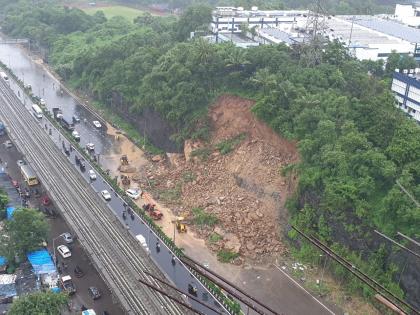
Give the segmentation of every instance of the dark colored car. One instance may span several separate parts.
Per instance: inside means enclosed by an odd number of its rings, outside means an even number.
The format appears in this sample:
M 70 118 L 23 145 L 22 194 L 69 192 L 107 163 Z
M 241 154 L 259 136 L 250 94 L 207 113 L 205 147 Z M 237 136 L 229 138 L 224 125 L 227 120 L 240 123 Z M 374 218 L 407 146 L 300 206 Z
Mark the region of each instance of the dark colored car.
M 76 115 L 74 115 L 73 114 L 72 119 L 74 123 L 79 123 L 80 122 L 80 118 Z
M 94 287 L 89 287 L 88 292 L 89 290 L 89 293 L 93 300 L 99 299 L 101 296 L 101 294 L 98 288 Z

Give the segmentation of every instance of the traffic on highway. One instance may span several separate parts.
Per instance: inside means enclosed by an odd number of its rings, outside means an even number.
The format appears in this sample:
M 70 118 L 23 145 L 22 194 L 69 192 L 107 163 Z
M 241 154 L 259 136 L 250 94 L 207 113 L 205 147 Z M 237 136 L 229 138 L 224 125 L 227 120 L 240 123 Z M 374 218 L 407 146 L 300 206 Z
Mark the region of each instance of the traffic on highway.
M 59 133 L 45 117 L 40 118 L 32 115 L 32 123 L 38 124 L 38 128 L 43 130 L 44 135 L 48 135 L 53 141 L 56 146 L 73 166 L 86 182 L 93 190 L 108 208 L 129 234 L 133 240 L 145 239 L 146 245 L 141 244 L 142 255 L 149 256 L 159 267 L 162 272 L 182 291 L 191 293 L 202 301 L 220 309 L 220 312 L 224 311 L 223 308 L 212 295 L 189 271 L 175 256 L 138 215 L 132 212 L 127 216 L 126 214 L 130 211 L 119 195 L 114 192 L 112 188 L 99 174 L 95 174 L 96 180 L 92 180 L 92 175 L 93 169 L 87 162 L 82 160 L 81 154 Z M 80 123 L 76 124 L 76 129 L 78 124 L 83 125 L 86 130 L 91 126 L 89 133 L 102 133 L 104 127 L 99 128 L 94 125 L 93 120 L 89 122 L 87 119 L 80 115 Z M 28 110 L 31 108 L 31 103 L 20 88 L 12 83 L 12 87 L 16 94 L 21 96 Z M 214 312 L 208 308 L 190 299 L 190 303 L 197 309 L 207 314 L 213 314 Z M 91 143 L 93 137 L 86 140 Z M 48 98 L 46 102 L 48 105 Z M 115 225 L 115 219 L 113 223 Z

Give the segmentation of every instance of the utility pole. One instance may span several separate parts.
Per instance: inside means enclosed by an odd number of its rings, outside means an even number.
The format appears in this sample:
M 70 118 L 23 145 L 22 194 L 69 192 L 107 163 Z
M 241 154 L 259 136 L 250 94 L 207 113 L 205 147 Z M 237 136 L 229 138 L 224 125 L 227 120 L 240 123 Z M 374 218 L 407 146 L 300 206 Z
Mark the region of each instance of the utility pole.
M 319 64 L 322 58 L 322 51 L 324 40 L 323 36 L 327 27 L 326 22 L 326 18 L 327 14 L 322 5 L 322 0 L 314 0 L 312 7 L 309 11 L 308 14 L 306 26 L 306 34 L 310 35 L 309 48 L 307 54 L 307 63 L 309 66 Z

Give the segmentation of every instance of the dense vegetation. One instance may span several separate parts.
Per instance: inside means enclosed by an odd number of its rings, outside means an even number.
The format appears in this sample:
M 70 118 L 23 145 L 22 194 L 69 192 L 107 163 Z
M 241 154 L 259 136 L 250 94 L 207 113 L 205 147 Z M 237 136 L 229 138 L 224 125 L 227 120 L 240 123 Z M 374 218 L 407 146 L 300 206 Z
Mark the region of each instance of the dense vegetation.
M 401 191 L 396 182 L 401 183 L 415 198 L 420 199 L 420 127 L 395 108 L 387 76 L 393 69 L 389 66 L 384 70 L 381 62 L 362 62 L 352 59 L 339 43 L 329 43 L 322 52 L 322 60 L 314 64 L 306 47 L 262 46 L 243 50 L 228 44 L 214 45 L 202 39 L 185 41 L 190 31 L 200 29 L 209 19 L 209 9 L 204 6 L 188 9 L 179 20 L 163 19 L 143 14 L 132 23 L 116 17 L 108 21 L 99 13 L 91 17 L 78 10 L 47 6 L 34 8 L 21 4 L 19 9 L 12 9 L 3 23 L 3 30 L 14 36 L 27 36 L 50 48 L 50 61 L 58 73 L 78 88 L 90 93 L 100 101 L 119 111 L 130 111 L 139 118 L 145 108 L 154 108 L 177 130 L 173 137 L 180 143 L 187 138 L 206 138 L 208 131 L 206 120 L 207 107 L 213 98 L 223 92 L 234 92 L 254 98 L 257 102 L 254 108 L 255 114 L 284 136 L 298 141 L 301 163 L 283 172 L 293 171 L 299 174 L 299 184 L 296 194 L 288 203 L 293 223 L 308 233 L 313 233 L 345 255 L 375 278 L 398 294 L 403 294 L 394 279 L 396 268 L 388 259 L 389 249 L 376 240 L 372 231 L 376 229 L 393 236 L 399 231 L 412 237 L 419 237 L 420 211 L 408 196 Z M 366 294 L 372 293 L 337 267 L 334 271 L 343 278 L 349 277 L 347 282 L 351 288 L 363 288 Z M 393 54 L 390 65 L 412 65 L 412 59 Z M 301 243 L 299 255 L 317 260 L 318 253 Z M 62 28 L 65 22 L 69 28 Z
M 61 314 L 61 312 L 67 304 L 69 300 L 68 294 L 64 293 L 57 293 L 50 291 L 46 292 L 34 293 L 20 297 L 13 301 L 12 307 L 8 313 L 10 315 L 24 315 L 28 314 L 37 315 L 54 315 Z

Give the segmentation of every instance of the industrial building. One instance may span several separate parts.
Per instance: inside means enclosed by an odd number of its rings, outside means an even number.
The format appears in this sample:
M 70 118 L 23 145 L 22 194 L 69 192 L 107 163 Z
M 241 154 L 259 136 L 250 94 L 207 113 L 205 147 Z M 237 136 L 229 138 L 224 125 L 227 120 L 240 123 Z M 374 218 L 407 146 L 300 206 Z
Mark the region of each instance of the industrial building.
M 339 16 L 323 16 L 319 17 L 317 33 L 331 40 L 338 40 L 344 44 L 356 58 L 363 60 L 374 60 L 385 59 L 394 51 L 398 53 L 412 56 L 420 61 L 420 29 L 411 27 L 395 20 L 392 16 L 383 15 L 379 16 L 369 16 L 365 15 L 351 16 L 343 15 Z M 254 6 L 251 10 L 245 10 L 240 7 L 219 7 L 214 10 L 210 27 L 213 34 L 234 34 L 243 33 L 259 44 L 274 44 L 283 43 L 290 45 L 304 42 L 310 38 L 312 29 L 310 24 L 315 15 L 308 11 L 293 10 L 289 11 L 263 11 Z M 405 13 L 409 8 L 405 6 L 397 6 L 396 11 L 403 20 L 408 21 L 403 15 L 413 14 L 416 19 L 420 13 L 416 7 L 409 6 L 414 11 L 410 13 Z M 230 40 L 235 43 L 236 36 L 231 36 Z M 248 32 L 244 32 L 244 25 L 247 25 Z M 245 44 L 237 42 L 238 47 Z M 253 46 L 247 42 L 246 47 Z
M 397 103 L 397 106 L 402 110 L 408 115 L 414 119 L 420 124 L 420 68 L 415 69 L 405 70 L 401 72 L 397 70 L 394 72 L 391 90 L 394 92 Z
M 297 18 L 307 16 L 308 12 L 307 10 L 293 10 L 289 11 L 269 10 L 271 11 L 258 10 L 258 7 L 254 7 L 250 10 L 245 10 L 241 7 L 236 8 L 234 7 L 217 7 L 213 12 L 212 17 L 211 30 L 214 34 L 219 33 L 238 33 L 242 32 L 241 26 L 247 24 L 249 29 L 255 28 L 259 28 L 261 29 L 269 27 L 274 27 L 282 29 L 290 29 L 296 22 Z
M 416 5 L 406 5 L 396 4 L 395 12 L 393 18 L 402 23 L 412 27 L 420 27 L 420 4 Z

